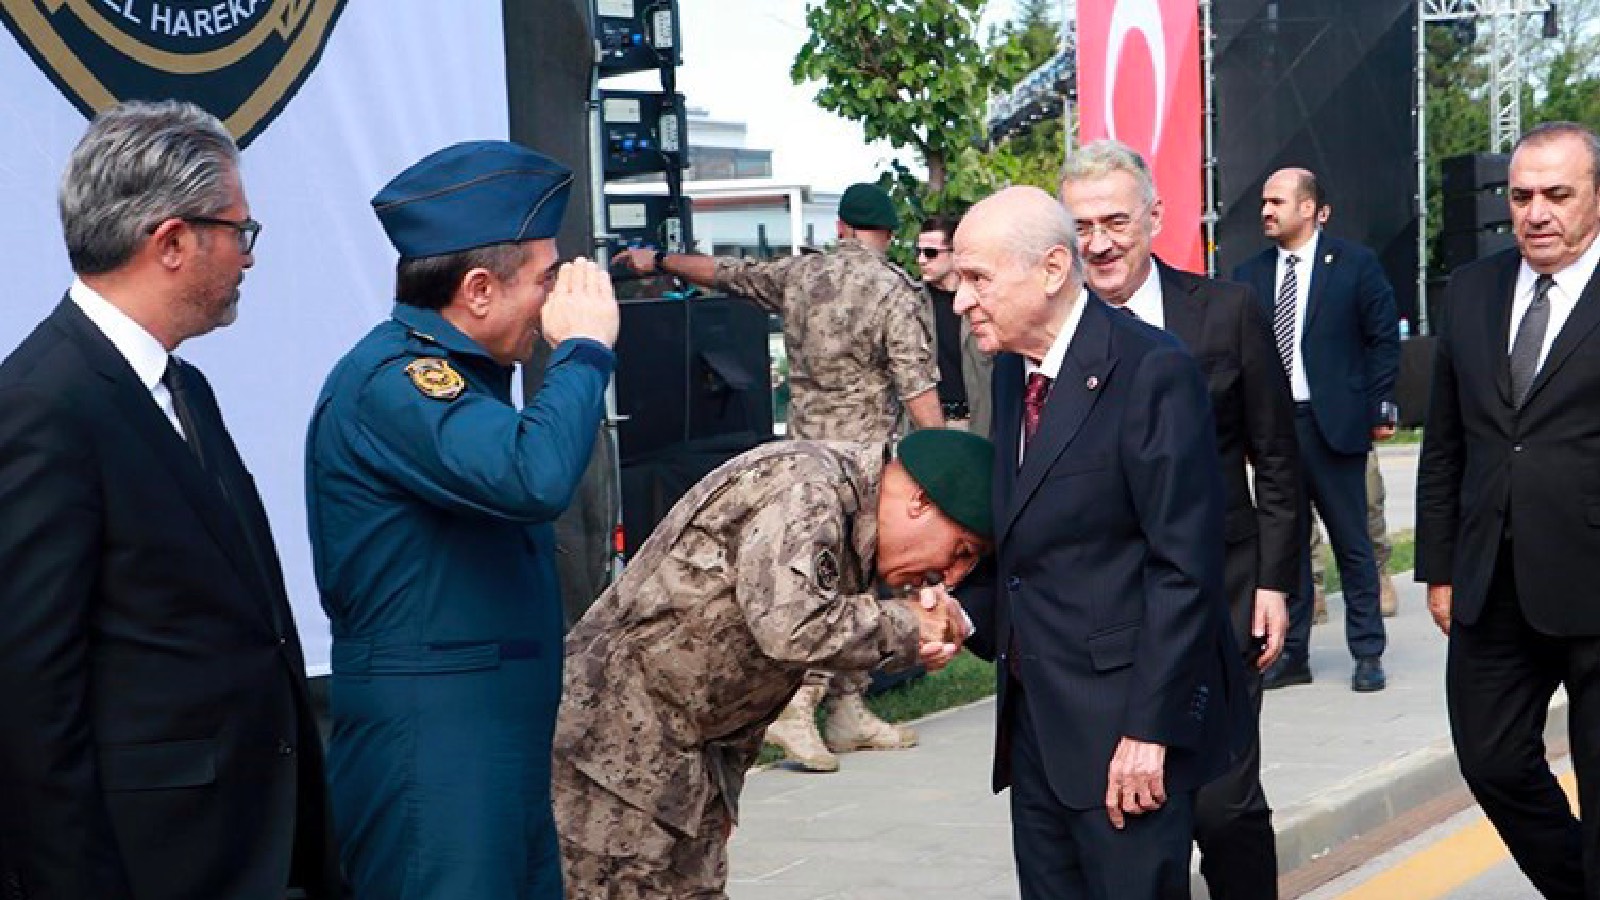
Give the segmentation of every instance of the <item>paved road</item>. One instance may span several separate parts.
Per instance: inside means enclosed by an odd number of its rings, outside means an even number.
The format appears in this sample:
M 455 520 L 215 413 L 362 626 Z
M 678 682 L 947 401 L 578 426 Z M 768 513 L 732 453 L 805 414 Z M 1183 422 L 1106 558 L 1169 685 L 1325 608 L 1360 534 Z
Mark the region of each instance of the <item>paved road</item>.
M 1415 499 L 1419 445 L 1382 446 L 1379 451 L 1380 465 L 1386 488 L 1386 518 L 1389 531 L 1394 532 L 1415 528 Z

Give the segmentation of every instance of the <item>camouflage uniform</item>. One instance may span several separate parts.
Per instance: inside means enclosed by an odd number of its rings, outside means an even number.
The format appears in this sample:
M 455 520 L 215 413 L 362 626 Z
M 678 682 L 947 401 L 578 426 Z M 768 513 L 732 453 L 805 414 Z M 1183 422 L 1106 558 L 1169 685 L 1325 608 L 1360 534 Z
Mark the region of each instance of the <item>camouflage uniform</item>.
M 853 239 L 842 239 L 834 251 L 764 261 L 718 258 L 715 275 L 716 288 L 748 298 L 782 319 L 789 372 L 788 437 L 808 440 L 886 442 L 905 432 L 904 402 L 938 386 L 939 373 L 936 360 L 932 311 L 920 284 L 882 255 Z M 833 694 L 862 693 L 870 680 L 866 671 L 833 678 L 821 671 L 810 674 L 807 684 L 829 684 Z
M 879 601 L 873 593 L 877 494 L 887 455 L 887 446 L 797 441 L 764 445 L 720 467 L 682 498 L 639 551 L 618 582 L 605 592 L 567 638 L 565 688 L 555 739 L 554 794 L 568 894 L 572 899 L 722 897 L 727 874 L 725 845 L 746 771 L 759 752 L 763 731 L 784 707 L 810 664 L 855 671 L 916 661 L 919 619 L 907 603 Z
M 932 311 L 924 300 L 920 285 L 880 254 L 849 238 L 831 252 L 763 261 L 722 258 L 717 261 L 715 281 L 719 289 L 746 297 L 782 319 L 790 372 L 789 437 L 811 440 L 884 442 L 901 432 L 905 401 L 937 387 L 939 375 L 934 350 Z

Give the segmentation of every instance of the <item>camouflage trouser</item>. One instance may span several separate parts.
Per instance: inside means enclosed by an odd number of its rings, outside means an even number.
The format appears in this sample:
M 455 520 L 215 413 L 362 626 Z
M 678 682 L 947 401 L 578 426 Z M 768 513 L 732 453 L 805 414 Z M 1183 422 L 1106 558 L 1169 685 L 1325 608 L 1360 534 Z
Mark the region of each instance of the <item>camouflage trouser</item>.
M 1372 542 L 1378 570 L 1380 577 L 1385 573 L 1392 554 L 1392 545 L 1388 537 L 1385 510 L 1386 492 L 1376 450 L 1371 450 L 1368 455 L 1366 469 L 1367 520 L 1369 536 Z M 1310 549 L 1314 583 L 1319 587 L 1324 584 L 1325 569 L 1322 548 L 1326 541 L 1320 521 L 1313 517 Z
M 695 837 L 677 832 L 597 785 L 572 766 L 558 759 L 553 766 L 553 806 L 559 834 L 567 900 L 726 900 L 728 815 L 721 801 L 711 803 Z
M 853 694 L 864 694 L 871 681 L 871 673 L 863 671 L 839 672 L 832 672 L 824 670 L 807 670 L 803 684 L 804 686 L 821 685 L 827 688 L 826 694 L 830 697 L 835 697 Z

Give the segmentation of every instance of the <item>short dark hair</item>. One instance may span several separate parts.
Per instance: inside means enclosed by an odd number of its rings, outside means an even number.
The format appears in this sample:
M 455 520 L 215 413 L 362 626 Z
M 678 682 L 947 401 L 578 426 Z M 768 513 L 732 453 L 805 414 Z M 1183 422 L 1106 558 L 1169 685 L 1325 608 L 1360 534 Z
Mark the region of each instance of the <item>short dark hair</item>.
M 923 218 L 918 232 L 940 231 L 945 235 L 947 240 L 953 239 L 955 232 L 959 226 L 962 218 L 962 214 L 940 213 Z
M 1301 199 L 1309 198 L 1313 200 L 1315 209 L 1319 210 L 1328 204 L 1325 189 L 1316 174 L 1307 169 L 1299 176 L 1298 194 Z
M 438 310 L 447 307 L 465 275 L 473 269 L 483 268 L 503 280 L 511 280 L 528 258 L 528 243 L 516 242 L 491 245 L 453 253 L 409 259 L 403 258 L 397 263 L 395 295 L 398 302 L 423 309 Z
M 1589 153 L 1592 174 L 1596 185 L 1600 187 L 1600 139 L 1595 132 L 1581 124 L 1569 121 L 1553 121 L 1538 124 L 1522 135 L 1516 142 L 1513 148 L 1513 154 L 1527 144 L 1541 144 L 1559 137 L 1571 136 L 1579 139 Z

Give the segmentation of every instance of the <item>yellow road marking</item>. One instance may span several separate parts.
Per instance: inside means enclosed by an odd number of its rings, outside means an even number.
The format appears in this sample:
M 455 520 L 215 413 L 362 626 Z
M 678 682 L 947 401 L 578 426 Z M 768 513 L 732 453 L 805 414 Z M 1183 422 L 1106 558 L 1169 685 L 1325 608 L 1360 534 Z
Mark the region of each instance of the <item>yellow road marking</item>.
M 1472 824 L 1406 858 L 1402 861 L 1338 896 L 1335 900 L 1391 900 L 1401 896 L 1413 900 L 1435 900 L 1469 883 L 1497 865 L 1509 859 L 1509 853 L 1491 824 L 1481 813 Z M 1575 774 L 1570 772 L 1558 779 L 1570 802 L 1576 795 Z

